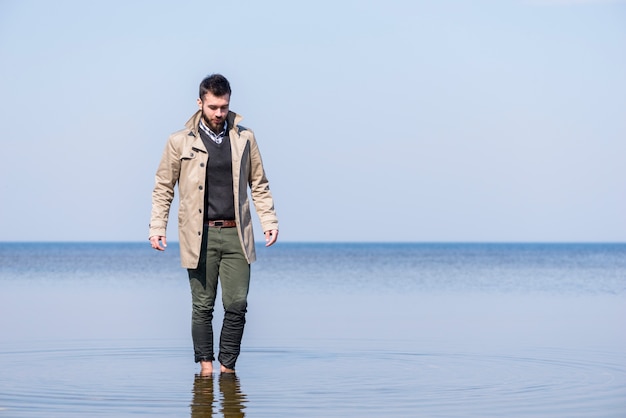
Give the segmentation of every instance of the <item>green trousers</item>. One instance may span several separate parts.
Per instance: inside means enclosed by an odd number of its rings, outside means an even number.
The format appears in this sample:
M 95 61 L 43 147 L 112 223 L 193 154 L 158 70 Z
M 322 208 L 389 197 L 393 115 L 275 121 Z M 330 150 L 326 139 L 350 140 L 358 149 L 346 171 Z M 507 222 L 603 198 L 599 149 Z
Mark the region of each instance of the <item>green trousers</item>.
M 212 321 L 218 282 L 221 286 L 224 317 L 220 337 L 218 361 L 225 367 L 234 369 L 239 354 L 244 328 L 250 277 L 250 268 L 242 249 L 236 228 L 214 227 L 205 226 L 204 230 L 199 263 L 197 269 L 188 269 L 192 298 L 192 333 L 195 361 L 214 361 L 214 357 Z

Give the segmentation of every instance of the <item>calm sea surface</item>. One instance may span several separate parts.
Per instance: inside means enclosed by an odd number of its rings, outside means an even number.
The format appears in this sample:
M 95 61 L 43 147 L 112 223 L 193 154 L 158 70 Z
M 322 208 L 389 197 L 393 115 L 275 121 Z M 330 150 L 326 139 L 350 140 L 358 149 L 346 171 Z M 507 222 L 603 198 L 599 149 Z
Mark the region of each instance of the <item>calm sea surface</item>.
M 172 243 L 165 253 L 157 253 L 146 243 L 0 243 L 0 417 L 397 417 L 626 417 L 626 244 L 309 244 L 281 243 L 269 249 L 258 247 L 258 262 L 253 265 L 248 320 L 236 376 L 198 377 L 190 339 L 190 297 L 186 273 L 179 265 L 178 246 Z M 218 329 L 222 318 L 218 311 L 214 322 Z

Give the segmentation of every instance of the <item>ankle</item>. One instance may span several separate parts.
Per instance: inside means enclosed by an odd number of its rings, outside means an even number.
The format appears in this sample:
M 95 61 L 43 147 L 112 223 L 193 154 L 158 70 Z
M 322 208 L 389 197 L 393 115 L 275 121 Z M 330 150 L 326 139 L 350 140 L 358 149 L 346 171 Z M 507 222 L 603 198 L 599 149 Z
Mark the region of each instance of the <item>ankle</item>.
M 235 370 L 233 369 L 228 368 L 223 365 L 220 365 L 220 369 L 221 373 L 235 373 Z
M 213 373 L 213 366 L 212 362 L 208 361 L 200 361 L 201 369 L 201 375 L 208 375 Z

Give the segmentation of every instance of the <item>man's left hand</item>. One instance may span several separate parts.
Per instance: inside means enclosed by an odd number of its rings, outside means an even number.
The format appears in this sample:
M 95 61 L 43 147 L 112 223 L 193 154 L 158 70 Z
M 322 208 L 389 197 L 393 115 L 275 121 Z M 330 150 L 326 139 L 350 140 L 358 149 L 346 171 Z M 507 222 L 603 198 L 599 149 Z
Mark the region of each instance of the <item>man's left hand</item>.
M 279 230 L 267 230 L 269 231 L 265 231 L 265 235 L 266 247 L 268 247 L 272 245 L 277 241 L 278 235 Z

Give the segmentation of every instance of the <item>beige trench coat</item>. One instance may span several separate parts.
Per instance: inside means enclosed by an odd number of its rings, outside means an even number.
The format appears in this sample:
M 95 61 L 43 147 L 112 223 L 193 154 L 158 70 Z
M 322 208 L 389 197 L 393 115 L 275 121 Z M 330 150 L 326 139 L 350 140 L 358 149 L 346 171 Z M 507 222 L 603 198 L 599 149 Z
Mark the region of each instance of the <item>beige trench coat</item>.
M 186 128 L 171 135 L 168 140 L 156 173 L 155 182 L 152 198 L 152 207 L 149 236 L 165 236 L 171 204 L 174 197 L 174 187 L 178 182 L 179 196 L 179 235 L 181 262 L 182 268 L 196 268 L 198 264 L 203 230 L 203 219 L 206 169 L 209 156 L 198 132 L 198 126 L 202 111 L 197 111 L 186 124 Z M 232 166 L 235 212 L 238 234 L 248 262 L 253 263 L 256 258 L 248 192 L 248 185 L 263 231 L 278 230 L 278 221 L 275 213 L 273 201 L 254 134 L 251 130 L 238 125 L 242 117 L 230 111 L 228 117 L 229 135 L 232 154 Z

